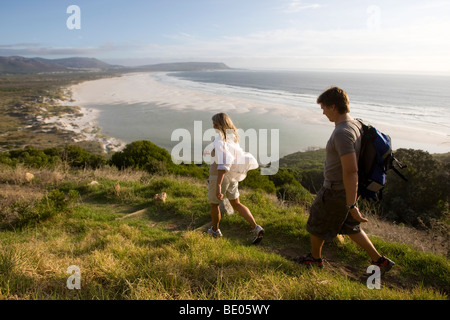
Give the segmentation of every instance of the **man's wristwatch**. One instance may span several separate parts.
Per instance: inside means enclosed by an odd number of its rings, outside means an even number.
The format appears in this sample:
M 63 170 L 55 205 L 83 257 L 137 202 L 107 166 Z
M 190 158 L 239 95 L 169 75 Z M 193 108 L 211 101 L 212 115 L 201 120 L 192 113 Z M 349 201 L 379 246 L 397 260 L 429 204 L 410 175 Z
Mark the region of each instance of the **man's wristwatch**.
M 347 209 L 350 210 L 355 208 L 356 206 L 357 208 L 357 203 L 355 203 L 351 205 L 347 205 Z

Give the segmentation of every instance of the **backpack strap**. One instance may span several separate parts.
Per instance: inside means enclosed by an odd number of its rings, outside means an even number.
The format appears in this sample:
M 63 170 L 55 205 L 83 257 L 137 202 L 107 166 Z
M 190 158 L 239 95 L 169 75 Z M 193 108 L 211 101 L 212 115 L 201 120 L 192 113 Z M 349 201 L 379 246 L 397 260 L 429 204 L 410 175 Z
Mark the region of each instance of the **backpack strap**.
M 395 158 L 393 154 L 392 154 L 390 158 L 390 161 L 388 169 L 392 169 L 398 176 L 406 182 L 408 181 L 406 177 L 394 166 L 394 161 L 400 169 L 403 169 L 407 167 L 407 165 L 405 165 Z
M 408 181 L 406 177 L 402 174 L 395 168 L 394 167 L 392 168 L 395 173 L 406 182 Z

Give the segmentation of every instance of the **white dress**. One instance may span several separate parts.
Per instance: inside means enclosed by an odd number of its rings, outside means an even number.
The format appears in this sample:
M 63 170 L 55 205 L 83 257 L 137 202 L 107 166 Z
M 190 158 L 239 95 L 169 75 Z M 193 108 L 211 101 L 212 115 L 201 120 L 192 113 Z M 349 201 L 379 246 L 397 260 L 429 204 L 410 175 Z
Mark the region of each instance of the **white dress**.
M 218 134 L 213 143 L 215 151 L 215 157 L 211 160 L 216 161 L 218 170 L 226 170 L 226 176 L 232 181 L 241 181 L 245 179 L 249 170 L 257 169 L 259 165 L 255 157 L 250 152 L 245 152 L 236 140 L 234 134 L 227 134 L 227 141 L 223 140 L 220 134 Z

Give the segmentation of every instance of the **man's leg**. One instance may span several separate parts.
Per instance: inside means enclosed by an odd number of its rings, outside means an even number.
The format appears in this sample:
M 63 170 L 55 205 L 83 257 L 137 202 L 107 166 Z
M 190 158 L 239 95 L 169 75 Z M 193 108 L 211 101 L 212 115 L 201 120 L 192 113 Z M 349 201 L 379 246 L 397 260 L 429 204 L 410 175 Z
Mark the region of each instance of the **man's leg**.
M 376 249 L 371 241 L 363 230 L 362 229 L 359 233 L 355 234 L 348 234 L 349 237 L 362 248 L 367 252 L 372 260 L 373 261 L 377 261 L 381 256 Z
M 310 234 L 311 246 L 311 253 L 314 259 L 318 259 L 321 258 L 322 254 L 322 249 L 324 242 L 324 240 L 312 234 Z
M 219 204 L 210 203 L 210 210 L 212 221 L 212 226 L 214 231 L 217 231 L 219 228 L 219 223 L 221 218 L 220 207 L 219 209 Z

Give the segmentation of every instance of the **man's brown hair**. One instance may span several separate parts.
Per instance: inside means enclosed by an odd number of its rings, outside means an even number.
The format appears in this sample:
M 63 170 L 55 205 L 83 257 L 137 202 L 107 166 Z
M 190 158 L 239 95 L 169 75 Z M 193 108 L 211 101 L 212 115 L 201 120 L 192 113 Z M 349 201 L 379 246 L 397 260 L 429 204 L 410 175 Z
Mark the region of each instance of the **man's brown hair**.
M 340 114 L 350 113 L 349 104 L 349 99 L 347 93 L 343 90 L 337 87 L 331 87 L 322 93 L 317 99 L 317 104 L 322 104 L 328 107 L 332 106 L 334 104 Z

